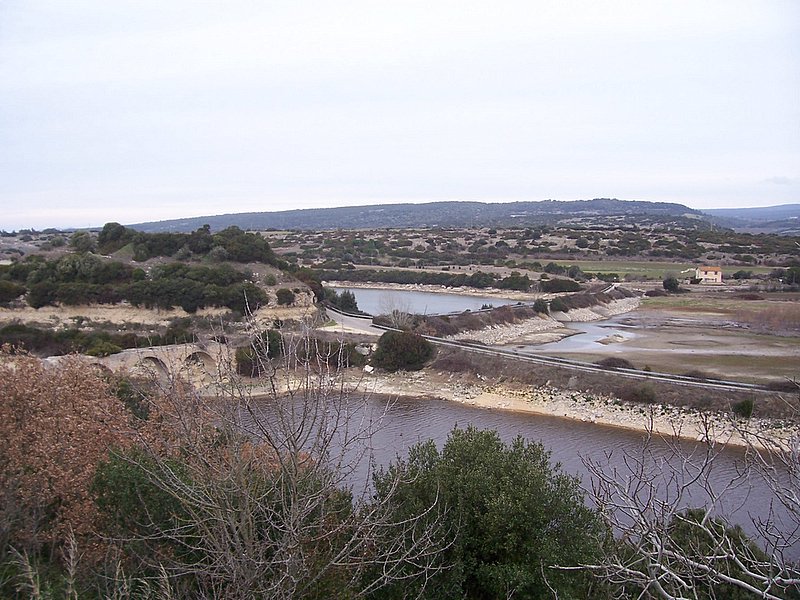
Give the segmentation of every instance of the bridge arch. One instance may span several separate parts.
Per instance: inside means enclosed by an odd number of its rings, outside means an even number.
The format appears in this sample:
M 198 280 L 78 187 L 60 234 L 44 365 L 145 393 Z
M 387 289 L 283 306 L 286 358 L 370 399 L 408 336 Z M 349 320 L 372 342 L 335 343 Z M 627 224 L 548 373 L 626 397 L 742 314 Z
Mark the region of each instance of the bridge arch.
M 206 383 L 212 382 L 218 372 L 218 368 L 217 363 L 209 353 L 202 350 L 196 350 L 189 353 L 185 358 L 183 362 L 183 371 L 188 375 L 191 380 L 199 380 Z
M 150 355 L 141 358 L 136 365 L 150 375 L 154 375 L 160 379 L 167 379 L 169 376 L 169 370 L 166 364 L 156 356 Z
M 213 357 L 207 352 L 201 350 L 197 350 L 188 354 L 184 360 L 184 365 L 189 366 L 197 366 L 202 368 L 211 373 L 216 372 L 217 368 L 217 364 Z

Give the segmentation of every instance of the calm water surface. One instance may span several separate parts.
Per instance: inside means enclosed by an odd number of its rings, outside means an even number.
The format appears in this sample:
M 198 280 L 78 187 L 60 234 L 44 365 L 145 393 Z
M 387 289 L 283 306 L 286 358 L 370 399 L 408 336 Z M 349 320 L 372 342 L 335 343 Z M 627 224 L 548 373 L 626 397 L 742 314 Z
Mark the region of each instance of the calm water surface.
M 591 488 L 591 478 L 583 462 L 585 458 L 606 461 L 610 467 L 625 471 L 625 454 L 634 454 L 641 446 L 643 434 L 628 430 L 551 417 L 479 408 L 443 400 L 401 398 L 393 401 L 381 419 L 381 426 L 373 436 L 373 459 L 377 465 L 387 465 L 398 456 L 406 456 L 409 446 L 431 439 L 441 446 L 453 428 L 473 425 L 481 429 L 495 429 L 506 442 L 518 436 L 542 443 L 551 453 L 551 460 L 560 464 L 565 472 L 577 476 L 585 488 Z M 721 512 L 732 522 L 741 524 L 750 535 L 757 535 L 752 521 L 767 518 L 772 508 L 785 517 L 785 508 L 770 505 L 771 497 L 764 485 L 754 477 L 726 490 L 730 482 L 737 479 L 742 469 L 744 452 L 730 447 L 716 457 L 711 474 L 714 490 L 724 490 Z M 440 293 L 353 288 L 359 307 L 370 314 L 386 313 L 395 308 L 425 314 L 477 310 L 485 303 L 497 306 L 516 302 L 507 299 Z M 566 324 L 577 334 L 557 342 L 531 347 L 536 350 L 568 351 L 595 346 L 600 339 L 616 333 L 628 338 L 636 335 L 630 328 L 617 322 L 620 316 L 598 322 Z M 680 464 L 664 440 L 655 440 L 654 445 L 663 465 L 676 467 Z M 696 487 L 685 499 L 686 507 L 704 505 L 707 495 Z M 380 416 L 384 410 L 386 401 L 376 398 L 369 400 L 368 411 Z M 700 451 L 699 446 L 686 441 L 679 446 L 685 452 Z M 363 480 L 367 477 L 368 467 L 365 461 L 355 475 Z M 793 548 L 791 556 L 794 560 L 800 559 L 800 543 Z M 338 291 L 348 288 L 332 288 Z
M 475 407 L 445 400 L 405 398 L 393 399 L 387 404 L 387 400 L 376 397 L 367 399 L 367 412 L 374 417 L 382 415 L 380 425 L 372 437 L 372 458 L 377 465 L 385 466 L 400 456 L 405 457 L 411 445 L 431 439 L 440 447 L 454 427 L 466 428 L 469 424 L 481 429 L 494 429 L 507 442 L 520 435 L 530 441 L 541 442 L 551 453 L 552 462 L 560 463 L 564 472 L 577 476 L 585 488 L 591 488 L 591 480 L 582 458 L 608 461 L 609 466 L 624 471 L 624 457 L 626 453 L 634 454 L 641 446 L 643 434 L 633 431 L 554 417 Z M 721 512 L 733 522 L 741 524 L 750 535 L 756 535 L 752 520 L 769 517 L 770 497 L 764 486 L 753 478 L 725 491 Z M 739 475 L 743 462 L 743 451 L 731 447 L 716 457 L 711 474 L 715 490 L 722 490 Z M 654 442 L 655 452 L 662 464 L 680 465 L 664 441 L 657 438 Z M 706 495 L 696 487 L 686 498 L 686 507 L 705 505 Z M 354 474 L 353 487 L 362 487 L 368 472 L 368 464 L 365 459 Z M 687 442 L 680 445 L 685 452 L 700 451 L 698 444 Z M 796 546 L 792 553 L 793 559 L 800 559 L 800 547 Z
M 517 303 L 516 300 L 502 298 L 455 294 L 443 292 L 424 292 L 405 290 L 388 290 L 378 289 L 329 287 L 339 293 L 345 290 L 351 291 L 355 296 L 359 309 L 373 315 L 386 314 L 395 309 L 418 314 L 435 314 L 455 312 L 461 312 L 465 310 L 478 310 L 484 305 L 498 306 Z

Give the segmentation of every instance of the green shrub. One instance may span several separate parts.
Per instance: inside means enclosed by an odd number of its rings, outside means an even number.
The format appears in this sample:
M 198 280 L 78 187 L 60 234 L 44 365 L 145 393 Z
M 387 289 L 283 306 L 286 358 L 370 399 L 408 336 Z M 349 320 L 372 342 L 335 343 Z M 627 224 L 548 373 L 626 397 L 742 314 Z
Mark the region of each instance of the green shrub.
M 676 277 L 672 276 L 669 276 L 664 279 L 662 283 L 664 290 L 674 293 L 679 290 L 679 283 Z
M 737 417 L 745 419 L 749 419 L 752 415 L 754 410 L 754 400 L 751 398 L 746 398 L 734 404 L 732 408 L 733 412 Z
M 22 286 L 9 281 L 0 281 L 0 304 L 9 302 L 17 298 L 26 292 L 26 288 Z
M 86 352 L 88 355 L 96 357 L 104 357 L 121 352 L 123 348 L 109 341 L 103 340 L 95 340 Z
M 295 299 L 295 294 L 290 289 L 282 288 L 276 291 L 278 305 L 290 305 L 294 303 Z
M 547 301 L 541 299 L 537 299 L 534 303 L 533 308 L 535 312 L 543 314 L 547 314 L 549 313 Z
M 546 264 L 543 269 L 545 273 L 554 274 L 563 274 L 566 272 L 566 268 L 553 262 Z
M 400 522 L 432 503 L 445 508 L 439 513 L 431 513 L 431 520 L 439 519 L 448 535 L 440 563 L 450 567 L 432 574 L 422 598 L 522 598 L 527 599 L 612 597 L 595 593 L 593 578 L 586 571 L 550 569 L 546 565 L 576 565 L 598 560 L 608 533 L 599 514 L 584 504 L 584 493 L 577 478 L 565 474 L 559 465 L 551 463 L 549 454 L 540 443 L 526 441 L 520 437 L 506 444 L 496 431 L 482 431 L 470 426 L 467 430 L 453 429 L 440 452 L 433 440 L 411 447 L 407 462 L 400 461 L 376 477 L 376 493 L 380 497 L 396 492 L 394 522 Z M 417 595 L 412 583 L 397 585 L 387 597 L 400 598 Z M 397 491 L 392 477 L 398 470 L 407 473 Z
M 377 349 L 373 356 L 373 364 L 378 367 L 393 372 L 400 370 L 420 370 L 428 360 L 433 357 L 434 351 L 433 345 L 420 335 L 409 332 L 388 331 L 379 338 Z
M 331 304 L 334 307 L 344 312 L 355 313 L 360 313 L 355 296 L 355 295 L 351 290 L 342 290 L 339 294 L 334 290 L 325 287 L 324 292 L 325 300 Z
M 540 288 L 542 292 L 547 293 L 570 292 L 578 291 L 582 289 L 579 283 L 570 279 L 562 279 L 557 278 L 549 280 L 543 281 L 540 278 Z
M 555 298 L 549 302 L 550 312 L 567 312 L 570 308 L 559 298 Z

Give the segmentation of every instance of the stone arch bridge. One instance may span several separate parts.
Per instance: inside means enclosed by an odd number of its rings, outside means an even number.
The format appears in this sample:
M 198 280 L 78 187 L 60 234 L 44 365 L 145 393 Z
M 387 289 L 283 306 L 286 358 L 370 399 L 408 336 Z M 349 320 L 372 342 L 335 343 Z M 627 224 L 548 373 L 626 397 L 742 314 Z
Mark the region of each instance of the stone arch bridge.
M 163 379 L 170 378 L 184 378 L 196 384 L 208 384 L 225 380 L 236 367 L 232 349 L 223 344 L 211 341 L 203 342 L 131 349 L 103 358 L 90 358 L 91 363 L 114 372 L 125 370 L 137 375 L 156 376 Z

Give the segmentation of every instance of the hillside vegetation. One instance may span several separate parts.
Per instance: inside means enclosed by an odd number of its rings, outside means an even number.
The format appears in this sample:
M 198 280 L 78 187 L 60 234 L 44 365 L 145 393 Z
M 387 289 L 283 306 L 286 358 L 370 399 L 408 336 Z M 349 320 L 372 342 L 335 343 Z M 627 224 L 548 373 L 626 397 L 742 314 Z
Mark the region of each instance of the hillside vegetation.
M 225 307 L 243 314 L 247 303 L 255 307 L 267 301 L 267 297 L 246 269 L 233 267 L 230 263 L 263 263 L 277 266 L 282 264 L 275 256 L 264 237 L 231 227 L 213 235 L 207 225 L 191 233 L 147 234 L 123 227 L 117 223 L 107 223 L 95 239 L 86 232 L 78 232 L 71 237 L 70 244 L 74 252 L 51 260 L 40 254 L 31 255 L 10 265 L 0 266 L 0 302 L 9 302 L 24 295 L 26 302 L 34 308 L 50 305 L 114 304 L 125 301 L 137 307 L 170 309 L 177 306 L 190 313 L 206 307 Z M 134 263 L 162 257 L 173 258 L 172 262 L 159 262 L 142 268 L 134 266 L 131 261 L 113 260 L 96 255 L 124 255 L 127 249 Z
M 233 225 L 250 229 L 299 229 L 308 230 L 423 227 L 526 226 L 567 222 L 575 223 L 585 220 L 595 223 L 632 224 L 658 223 L 694 227 L 707 227 L 701 212 L 679 204 L 662 202 L 623 201 L 612 198 L 574 201 L 561 201 L 549 200 L 534 202 L 488 203 L 478 202 L 438 202 L 415 204 L 394 204 L 233 214 L 137 224 L 131 227 L 147 232 L 188 231 L 207 223 L 218 229 Z

